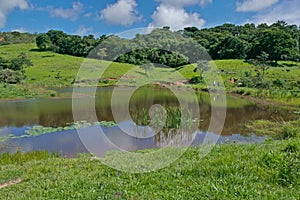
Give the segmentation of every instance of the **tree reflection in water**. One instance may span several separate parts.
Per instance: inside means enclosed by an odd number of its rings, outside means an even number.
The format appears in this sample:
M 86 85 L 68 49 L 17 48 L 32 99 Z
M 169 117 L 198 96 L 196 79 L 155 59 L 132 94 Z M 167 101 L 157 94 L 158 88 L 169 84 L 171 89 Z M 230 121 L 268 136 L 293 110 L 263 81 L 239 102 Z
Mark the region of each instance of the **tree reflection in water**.
M 191 145 L 197 133 L 198 132 L 190 132 L 186 130 L 171 128 L 173 129 L 164 129 L 154 136 L 154 141 L 157 146 L 161 148 L 169 146 L 176 147 L 183 146 L 187 146 Z

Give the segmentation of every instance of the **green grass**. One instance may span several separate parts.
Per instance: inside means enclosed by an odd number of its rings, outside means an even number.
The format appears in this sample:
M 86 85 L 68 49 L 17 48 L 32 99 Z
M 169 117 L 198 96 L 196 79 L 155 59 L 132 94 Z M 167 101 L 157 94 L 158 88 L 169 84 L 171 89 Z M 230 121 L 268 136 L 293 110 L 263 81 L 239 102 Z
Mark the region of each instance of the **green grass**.
M 188 149 L 181 158 L 166 168 L 151 173 L 139 174 L 132 174 L 112 169 L 104 165 L 100 161 L 92 159 L 87 155 L 73 159 L 59 158 L 55 155 L 46 156 L 44 152 L 9 155 L 5 154 L 0 157 L 0 183 L 21 178 L 21 183 L 0 189 L 0 197 L 6 199 L 300 199 L 300 163 L 299 140 L 294 139 L 281 141 L 270 141 L 260 144 L 248 144 L 240 145 L 232 144 L 215 146 L 211 152 L 205 157 L 200 159 L 199 154 L 202 148 L 196 147 Z M 154 151 L 148 150 L 143 153 Z
M 45 89 L 41 88 L 33 87 L 29 85 L 20 85 L 4 84 L 0 83 L 0 99 L 19 99 L 28 98 L 43 97 L 47 97 L 54 96 L 56 95 L 55 91 Z
M 292 121 L 277 121 L 263 120 L 259 120 L 251 121 L 246 124 L 245 123 L 245 128 L 248 132 L 263 136 L 270 136 L 276 139 L 284 139 L 292 137 L 296 137 L 300 136 L 300 119 Z
M 195 77 L 199 76 L 199 72 L 193 72 L 195 65 L 186 65 L 177 70 L 170 68 L 155 68 L 146 75 L 143 69 L 138 66 L 133 65 L 88 59 L 49 52 L 40 52 L 35 44 L 13 44 L 0 46 L 0 57 L 11 58 L 15 57 L 21 52 L 25 52 L 32 61 L 33 66 L 26 68 L 26 78 L 23 82 L 23 87 L 30 90 L 35 89 L 39 95 L 40 88 L 51 88 L 72 86 L 75 80 L 81 86 L 89 86 L 97 84 L 99 86 L 109 86 L 114 85 L 131 86 L 140 85 L 147 83 L 159 82 L 167 85 L 171 83 L 185 81 Z M 206 82 L 199 84 L 192 85 L 193 88 L 201 90 L 206 88 L 213 88 L 213 81 L 221 82 L 223 81 L 227 92 L 233 91 L 242 92 L 236 85 L 231 83 L 230 79 L 234 78 L 239 80 L 244 76 L 246 72 L 250 71 L 252 76 L 256 76 L 255 67 L 241 60 L 217 60 L 209 65 L 217 67 L 211 72 L 206 72 L 204 75 Z M 292 83 L 300 82 L 300 64 L 288 61 L 282 61 L 278 63 L 284 67 L 270 67 L 265 76 L 265 81 L 272 81 L 279 78 L 287 83 Z M 260 98 L 272 99 L 277 101 L 294 105 L 300 105 L 300 98 L 293 97 L 288 90 L 277 89 L 273 90 L 260 90 L 247 88 L 244 95 L 248 95 Z M 1 95 L 1 99 L 10 98 L 30 98 L 31 95 L 21 91 L 7 95 Z M 81 73 L 77 76 L 79 70 L 81 66 L 87 65 Z M 1 94 L 4 94 L 7 90 L 0 87 Z M 220 77 L 215 77 L 217 72 Z M 36 96 L 33 91 L 32 96 Z
M 12 58 L 17 56 L 21 52 L 26 53 L 28 57 L 32 62 L 34 66 L 26 68 L 26 78 L 24 82 L 25 84 L 29 84 L 34 86 L 51 87 L 59 87 L 72 86 L 79 69 L 85 59 L 83 58 L 66 55 L 59 54 L 51 52 L 40 52 L 35 44 L 13 44 L 11 45 L 6 45 L 0 46 L 0 57 L 8 58 Z M 104 74 L 102 78 L 104 79 L 109 78 L 118 78 L 133 66 L 128 64 L 113 63 L 110 65 L 110 63 L 105 61 L 97 61 L 86 59 L 90 62 L 100 68 L 109 65 L 109 66 L 109 68 Z M 92 70 L 89 75 L 95 76 Z

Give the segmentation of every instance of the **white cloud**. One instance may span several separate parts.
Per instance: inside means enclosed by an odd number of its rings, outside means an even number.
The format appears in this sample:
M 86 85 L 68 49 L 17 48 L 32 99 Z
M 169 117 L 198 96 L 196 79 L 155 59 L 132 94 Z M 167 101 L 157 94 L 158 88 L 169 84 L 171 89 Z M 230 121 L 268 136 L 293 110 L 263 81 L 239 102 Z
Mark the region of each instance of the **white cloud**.
M 237 6 L 236 11 L 242 12 L 246 12 L 257 11 L 265 9 L 277 3 L 279 1 L 277 0 L 245 0 L 242 2 L 237 2 L 236 4 Z
M 173 30 L 179 30 L 184 28 L 193 26 L 197 27 L 201 27 L 205 24 L 205 20 L 200 18 L 200 14 L 198 13 L 188 13 L 184 8 L 170 7 L 166 5 L 162 4 L 158 6 L 152 16 L 153 22 L 149 24 L 150 28 L 154 27 L 158 27 L 169 26 Z
M 28 9 L 30 7 L 28 2 L 26 1 L 28 0 L 0 0 L 0 28 L 3 28 L 5 25 L 7 19 L 7 15 L 14 9 L 18 8 L 22 10 Z
M 271 24 L 279 20 L 283 20 L 290 24 L 295 24 L 299 26 L 300 24 L 300 14 L 299 16 L 300 1 L 298 0 L 287 0 L 281 2 L 273 7 L 263 12 L 257 13 L 254 17 L 253 16 L 254 20 L 253 22 L 257 24 L 266 23 Z
M 93 30 L 93 28 L 89 27 L 84 27 L 86 26 L 82 25 L 76 30 L 75 34 L 77 35 L 84 36 L 89 34 L 93 34 L 91 33 Z
M 17 28 L 10 31 L 14 32 L 18 32 L 23 33 L 30 32 L 28 31 L 23 27 L 19 27 L 21 28 Z
M 72 4 L 72 8 L 66 9 L 60 8 L 48 7 L 47 9 L 50 13 L 52 16 L 56 17 L 60 17 L 65 19 L 76 20 L 80 14 L 84 11 L 84 5 L 79 2 L 73 2 Z
M 173 30 L 179 30 L 188 27 L 194 26 L 200 28 L 205 24 L 205 20 L 201 18 L 200 19 L 200 14 L 196 12 L 190 13 L 188 13 L 185 9 L 185 7 L 193 5 L 198 5 L 202 7 L 206 6 L 207 4 L 212 3 L 212 0 L 156 0 L 161 3 L 160 4 L 156 9 L 152 15 L 151 17 L 153 21 L 148 25 L 150 28 L 155 27 L 169 26 Z
M 85 17 L 90 17 L 94 14 L 91 12 L 87 12 L 89 13 L 85 13 L 84 16 Z
M 178 7 L 182 8 L 186 6 L 195 5 L 199 5 L 203 7 L 210 3 L 212 3 L 212 0 L 159 0 L 157 1 L 161 3 L 161 4 L 168 5 L 174 7 Z
M 107 5 L 108 6 L 99 13 L 101 13 L 100 20 L 104 20 L 108 23 L 113 24 L 122 25 L 126 26 L 131 25 L 135 22 L 140 21 L 142 17 L 141 16 L 140 17 L 136 8 L 137 4 L 135 0 L 118 0 L 116 3 Z

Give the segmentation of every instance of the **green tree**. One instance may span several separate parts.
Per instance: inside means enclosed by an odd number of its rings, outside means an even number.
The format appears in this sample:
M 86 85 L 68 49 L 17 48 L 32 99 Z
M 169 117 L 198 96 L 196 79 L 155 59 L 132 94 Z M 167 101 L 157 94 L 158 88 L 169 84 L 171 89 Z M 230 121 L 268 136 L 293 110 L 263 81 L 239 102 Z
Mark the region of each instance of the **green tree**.
M 194 68 L 194 72 L 199 71 L 200 82 L 201 81 L 203 80 L 203 74 L 204 72 L 209 70 L 209 68 L 210 70 L 209 65 L 207 60 L 199 60 L 197 63 L 196 67 Z
M 51 41 L 49 36 L 47 34 L 43 33 L 41 34 L 39 34 L 36 39 L 36 43 L 38 48 L 41 50 L 52 50 L 53 45 Z
M 17 56 L 19 57 L 13 58 L 11 61 L 11 65 L 10 63 L 9 69 L 16 71 L 21 71 L 24 76 L 25 71 L 24 70 L 25 67 L 28 67 L 33 65 L 31 61 L 31 60 L 28 59 L 26 54 L 25 53 L 21 53 Z
M 262 50 L 261 55 L 257 56 L 257 60 L 256 64 L 257 63 L 256 65 L 261 69 L 261 80 L 263 80 L 265 75 L 265 71 L 269 69 L 269 66 L 267 65 L 267 61 L 269 57 L 269 54 L 263 51 Z
M 0 57 L 0 69 L 4 69 L 9 68 L 10 64 L 10 61 L 6 59 Z
M 214 48 L 216 48 L 212 51 L 216 52 L 215 58 L 220 59 L 241 59 L 245 58 L 250 48 L 249 44 L 245 41 L 237 37 L 228 35 L 229 36 L 224 37 Z
M 253 46 L 249 55 L 249 58 L 253 58 L 255 59 L 263 53 L 261 52 L 265 52 L 270 55 L 269 56 L 269 60 L 273 60 L 276 62 L 279 60 L 281 60 L 283 55 L 286 55 L 288 58 L 292 54 L 295 49 L 295 43 L 291 35 L 280 29 L 276 28 L 271 28 L 273 29 L 262 30 L 264 31 L 260 32 L 258 37 Z

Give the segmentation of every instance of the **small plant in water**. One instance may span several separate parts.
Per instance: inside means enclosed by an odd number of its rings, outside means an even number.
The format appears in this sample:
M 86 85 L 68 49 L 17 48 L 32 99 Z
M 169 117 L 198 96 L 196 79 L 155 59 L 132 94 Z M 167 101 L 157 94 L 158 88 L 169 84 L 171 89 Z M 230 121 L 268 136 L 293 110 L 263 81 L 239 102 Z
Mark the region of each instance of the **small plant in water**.
M 14 139 L 28 137 L 37 136 L 45 134 L 58 132 L 61 131 L 73 130 L 77 129 L 86 128 L 93 126 L 112 127 L 117 125 L 113 122 L 109 121 L 110 122 L 104 121 L 90 123 L 86 121 L 81 121 L 79 122 L 75 122 L 70 124 L 66 124 L 68 125 L 64 127 L 50 127 L 38 126 L 34 126 L 30 128 L 25 131 L 25 134 L 18 136 L 11 134 L 7 136 L 0 137 L 0 141 L 3 142 L 4 142 L 8 139 Z

